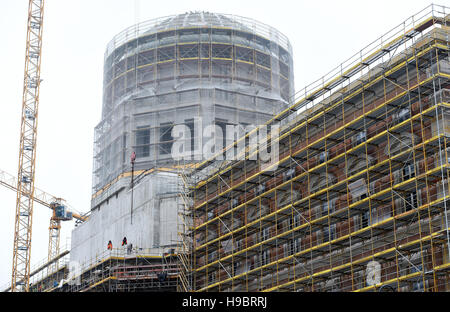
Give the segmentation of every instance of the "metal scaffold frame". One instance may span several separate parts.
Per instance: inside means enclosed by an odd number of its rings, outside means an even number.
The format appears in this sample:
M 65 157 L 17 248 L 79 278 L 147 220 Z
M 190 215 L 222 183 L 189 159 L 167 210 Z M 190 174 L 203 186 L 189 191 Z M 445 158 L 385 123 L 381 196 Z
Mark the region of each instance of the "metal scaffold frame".
M 184 273 L 192 275 L 192 291 L 383 291 L 389 288 L 398 291 L 450 291 L 449 187 L 450 169 L 447 140 L 450 136 L 450 25 L 449 8 L 432 5 L 398 26 L 325 77 L 305 88 L 304 96 L 288 109 L 273 118 L 268 124 L 281 124 L 280 137 L 276 140 L 279 145 L 279 161 L 272 165 L 273 171 L 261 170 L 262 162 L 249 157 L 218 166 L 215 157 L 204 162 L 189 176 L 199 180 L 188 195 L 193 200 L 187 213 L 193 218 L 193 228 L 186 233 L 192 243 L 191 268 Z M 236 147 L 237 141 L 227 149 Z
M 178 234 L 177 254 L 178 256 L 178 270 L 179 274 L 178 283 L 179 281 L 178 291 L 188 292 L 193 290 L 192 285 L 192 275 L 191 271 L 192 265 L 192 259 L 191 255 L 192 249 L 192 241 L 189 235 L 187 235 L 192 229 L 192 218 L 189 212 L 189 208 L 192 204 L 192 200 L 189 195 L 192 183 L 189 180 L 189 178 L 185 171 L 189 169 L 181 169 L 179 174 L 180 188 L 178 210 L 177 230 Z
M 102 121 L 96 126 L 94 138 L 93 197 L 94 203 L 111 189 L 112 185 L 130 171 L 123 155 L 136 151 L 136 170 L 158 167 L 171 167 L 175 164 L 170 154 L 174 138 L 170 135 L 174 125 L 186 124 L 196 136 L 201 136 L 194 124 L 194 119 L 203 119 L 203 126 L 215 123 L 220 125 L 231 124 L 239 125 L 265 122 L 290 104 L 290 100 L 294 94 L 292 49 L 286 37 L 271 27 L 250 20 L 228 15 L 196 12 L 172 16 L 145 22 L 134 26 L 117 35 L 109 44 L 105 55 Z
M 172 253 L 158 254 L 151 250 L 135 247 L 128 249 L 126 246 L 122 248 L 114 248 L 99 254 L 97 258 L 83 264 L 79 267 L 71 268 L 70 275 L 66 276 L 63 281 L 44 291 L 53 292 L 123 292 L 146 291 L 176 291 L 177 285 L 178 273 L 177 255 Z
M 30 270 L 30 284 L 29 291 L 44 291 L 53 287 L 55 282 L 67 278 L 68 274 L 68 268 L 70 249 L 68 245 L 64 245 L 61 249 L 60 253 L 49 262 L 48 257 L 33 265 Z M 11 286 L 9 282 L 8 284 L 1 287 L 2 291 L 7 292 L 11 290 Z

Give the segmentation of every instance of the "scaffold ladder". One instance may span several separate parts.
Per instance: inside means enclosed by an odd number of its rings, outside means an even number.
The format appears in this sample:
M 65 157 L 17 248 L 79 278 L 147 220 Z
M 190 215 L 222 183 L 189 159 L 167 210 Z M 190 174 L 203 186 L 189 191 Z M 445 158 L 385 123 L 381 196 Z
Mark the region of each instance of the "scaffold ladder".
M 180 180 L 179 193 L 180 201 L 178 211 L 178 234 L 179 238 L 178 249 L 179 249 L 177 253 L 179 261 L 179 278 L 180 284 L 178 290 L 186 292 L 192 291 L 191 270 L 192 266 L 190 253 L 192 249 L 191 246 L 191 240 L 189 239 L 189 235 L 191 227 L 191 221 L 189 212 L 190 208 L 189 189 L 189 184 L 188 179 L 184 172 L 179 173 Z

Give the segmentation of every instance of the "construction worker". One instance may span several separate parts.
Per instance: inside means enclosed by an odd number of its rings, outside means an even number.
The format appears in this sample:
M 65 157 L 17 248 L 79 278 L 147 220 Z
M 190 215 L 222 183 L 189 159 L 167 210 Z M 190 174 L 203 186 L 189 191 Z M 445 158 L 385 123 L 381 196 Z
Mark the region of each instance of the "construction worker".
M 108 243 L 107 248 L 108 250 L 112 250 L 113 246 L 112 245 L 111 239 Z
M 122 246 L 128 245 L 127 244 L 127 239 L 128 238 L 124 237 L 122 242 Z

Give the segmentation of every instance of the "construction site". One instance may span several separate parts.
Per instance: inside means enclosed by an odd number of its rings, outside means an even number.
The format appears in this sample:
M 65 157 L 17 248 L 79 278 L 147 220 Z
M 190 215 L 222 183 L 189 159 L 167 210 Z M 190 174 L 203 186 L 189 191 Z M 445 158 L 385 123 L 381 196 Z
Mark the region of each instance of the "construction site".
M 294 90 L 293 50 L 288 38 L 273 27 L 249 18 L 233 15 L 197 11 L 153 19 L 129 27 L 112 38 L 104 54 L 102 118 L 94 130 L 91 205 L 86 213 L 81 213 L 60 197 L 49 194 L 34 186 L 44 0 L 29 0 L 19 165 L 17 177 L 0 170 L 0 185 L 17 192 L 12 279 L 2 291 L 21 292 L 281 292 L 382 292 L 450 292 L 450 188 L 450 147 L 446 146 L 450 131 L 450 7 L 430 5 L 374 41 L 324 76 L 301 90 Z M 48 258 L 30 267 L 33 206 L 37 204 L 51 209 Z M 60 247 L 61 224 L 76 219 L 69 245 Z M 256 157 L 264 149 L 276 154 L 276 162 Z M 267 131 L 264 141 L 255 147 L 252 137 Z M 175 158 L 173 153 L 181 141 L 183 157 Z M 176 137 L 180 124 L 189 135 Z M 215 144 L 209 150 L 210 137 Z
M 187 177 L 190 187 L 186 195 L 185 216 L 191 223 L 183 243 L 192 251 L 184 261 L 188 269 L 179 274 L 187 291 L 380 291 L 450 291 L 448 186 L 449 162 L 447 140 L 449 133 L 450 68 L 449 57 L 449 16 L 443 9 L 423 12 L 409 19 L 337 68 L 328 76 L 305 88 L 303 97 L 269 121 L 268 125 L 280 124 L 279 136 L 269 138 L 265 144 L 279 144 L 279 161 L 270 165 L 253 159 L 251 149 L 242 150 L 246 158 L 233 161 L 222 161 L 221 153 L 197 166 Z M 237 149 L 238 142 L 226 148 Z M 240 140 L 248 140 L 249 134 Z

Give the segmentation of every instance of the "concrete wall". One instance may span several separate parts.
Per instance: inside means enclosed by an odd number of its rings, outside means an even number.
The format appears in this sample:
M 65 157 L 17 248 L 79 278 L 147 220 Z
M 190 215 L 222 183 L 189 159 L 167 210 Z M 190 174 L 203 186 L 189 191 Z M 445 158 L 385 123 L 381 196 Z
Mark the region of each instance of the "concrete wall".
M 160 251 L 159 247 L 168 247 L 177 243 L 177 211 L 178 195 L 174 192 L 178 178 L 175 174 L 156 173 L 146 176 L 135 184 L 133 198 L 133 210 L 131 215 L 131 190 L 129 186 L 123 188 L 92 210 L 91 215 L 88 221 L 76 227 L 72 232 L 71 255 L 71 261 L 76 261 L 81 264 L 101 256 L 107 249 L 107 244 L 110 239 L 114 248 L 120 247 L 123 237 L 126 236 L 129 244 L 133 244 L 133 247 L 146 249 L 145 254 L 151 249 Z

